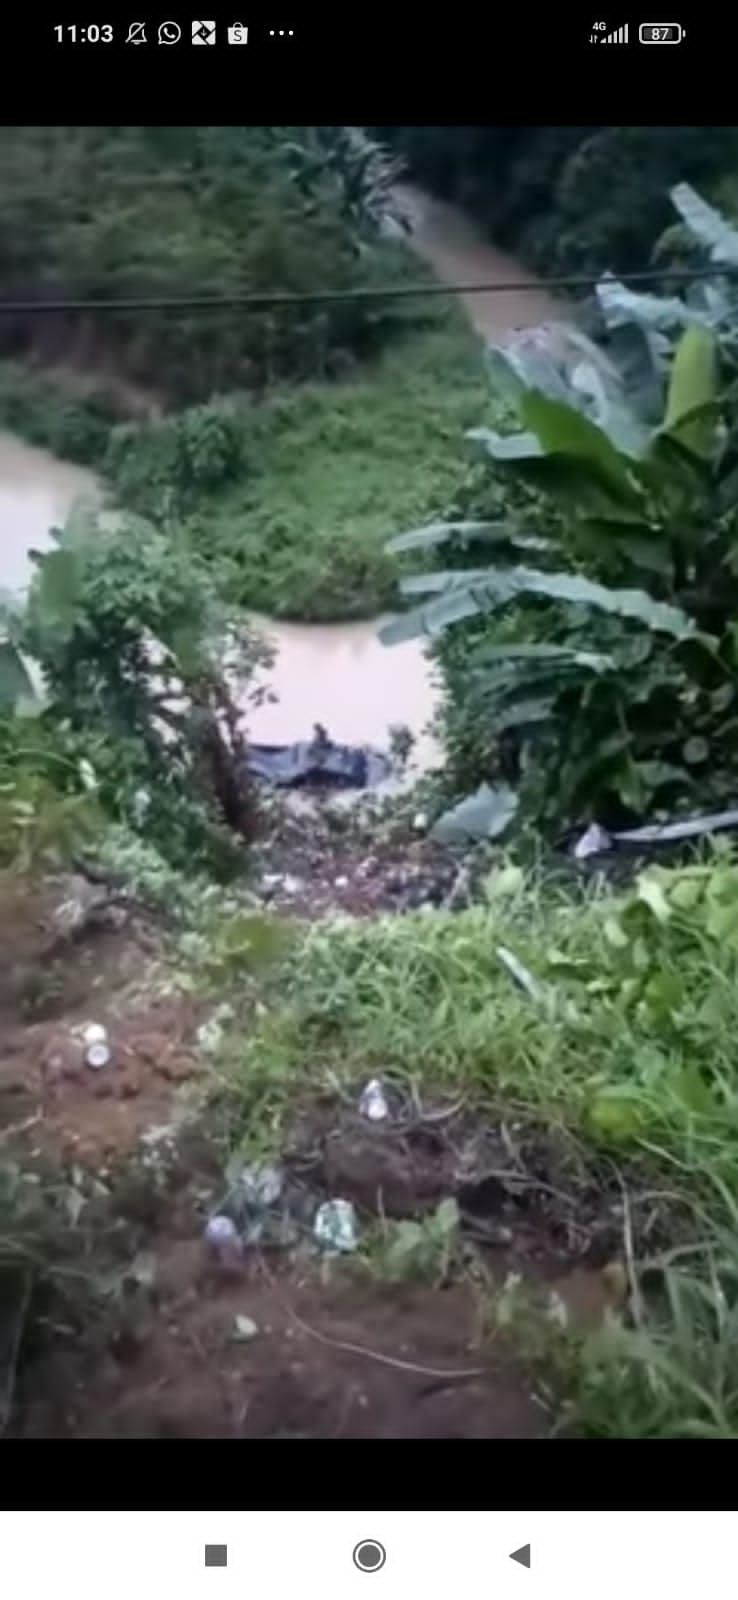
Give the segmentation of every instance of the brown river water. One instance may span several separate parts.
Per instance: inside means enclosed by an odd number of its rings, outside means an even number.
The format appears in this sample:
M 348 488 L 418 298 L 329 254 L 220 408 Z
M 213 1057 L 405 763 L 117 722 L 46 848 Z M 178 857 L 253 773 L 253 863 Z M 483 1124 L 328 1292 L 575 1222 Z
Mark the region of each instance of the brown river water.
M 406 724 L 417 737 L 412 766 L 419 770 L 434 765 L 439 753 L 426 729 L 438 705 L 438 690 L 431 665 L 417 640 L 385 650 L 377 638 L 378 620 L 334 625 L 298 624 L 256 619 L 277 651 L 268 682 L 279 700 L 249 711 L 249 732 L 256 741 L 281 743 L 309 737 L 314 723 L 320 720 L 336 740 L 385 746 L 390 725 Z M 494 336 L 562 314 L 542 287 L 513 260 L 480 237 L 474 225 L 454 208 L 405 185 L 399 193 L 413 223 L 413 245 L 445 282 L 524 281 L 536 286 L 529 291 L 464 297 L 470 317 L 482 337 Z M 51 528 L 62 523 L 74 502 L 96 494 L 96 481 L 92 473 L 62 461 L 7 434 L 0 434 L 0 589 L 23 591 L 31 577 L 30 548 L 42 550 L 52 545 Z

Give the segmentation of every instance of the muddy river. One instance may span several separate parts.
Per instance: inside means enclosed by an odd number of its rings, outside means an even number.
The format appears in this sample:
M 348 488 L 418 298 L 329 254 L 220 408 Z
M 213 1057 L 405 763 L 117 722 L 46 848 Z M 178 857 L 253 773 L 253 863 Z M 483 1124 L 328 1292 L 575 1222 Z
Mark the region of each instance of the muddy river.
M 331 625 L 282 623 L 258 620 L 277 651 L 269 682 L 279 701 L 250 711 L 249 731 L 260 742 L 286 742 L 308 736 L 315 720 L 321 721 L 335 739 L 385 746 L 389 726 L 406 724 L 416 737 L 413 766 L 424 769 L 434 764 L 438 751 L 426 730 L 437 706 L 438 691 L 433 672 L 419 642 L 413 641 L 386 651 L 377 640 L 377 621 Z M 29 548 L 44 549 L 52 545 L 51 528 L 62 523 L 75 500 L 95 495 L 94 475 L 5 434 L 0 434 L 0 588 L 23 591 L 33 571 L 28 555 Z M 473 224 L 452 207 L 405 186 L 401 197 L 413 221 L 415 249 L 432 264 L 441 279 L 450 282 L 533 280 L 518 264 L 481 238 Z M 483 336 L 496 336 L 527 323 L 535 323 L 556 314 L 556 307 L 538 284 L 530 292 L 469 296 L 466 302 L 471 320 Z

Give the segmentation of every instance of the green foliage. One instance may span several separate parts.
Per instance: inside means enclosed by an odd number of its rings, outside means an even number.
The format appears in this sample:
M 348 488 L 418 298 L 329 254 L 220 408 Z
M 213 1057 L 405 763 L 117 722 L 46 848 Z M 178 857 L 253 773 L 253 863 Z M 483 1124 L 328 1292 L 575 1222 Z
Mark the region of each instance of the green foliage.
M 24 128 L 6 128 L 0 139 L 0 177 L 5 203 L 4 241 L 0 253 L 0 291 L 4 297 L 108 298 L 234 296 L 258 293 L 306 294 L 329 287 L 344 291 L 404 278 L 409 260 L 399 242 L 367 237 L 358 251 L 353 227 L 347 225 L 347 182 L 323 180 L 306 195 L 294 179 L 291 150 L 297 130 L 273 128 Z M 183 402 L 205 399 L 226 387 L 258 387 L 282 377 L 323 375 L 348 352 L 361 353 L 378 345 L 398 315 L 382 304 L 346 300 L 310 307 L 303 302 L 278 308 L 174 313 L 159 317 L 124 312 L 112 318 L 89 313 L 60 317 L 40 331 L 37 318 L 3 331 L 8 356 L 33 349 L 47 358 L 85 367 L 93 356 L 122 378 Z
M 506 373 L 525 432 L 507 437 L 476 429 L 474 437 L 504 483 L 512 485 L 525 514 L 495 521 L 494 543 L 480 524 L 473 567 L 447 568 L 404 582 L 404 592 L 429 596 L 423 605 L 390 623 L 382 636 L 390 643 L 419 634 L 441 634 L 453 624 L 503 611 L 508 630 L 490 655 L 491 624 L 468 639 L 450 688 L 454 697 L 467 701 L 467 721 L 478 729 L 478 761 L 466 745 L 466 788 L 500 775 L 516 778 L 525 812 L 556 828 L 595 813 L 610 822 L 640 814 L 659 799 L 688 802 L 698 775 L 702 796 L 730 795 L 735 782 L 734 717 L 738 680 L 735 633 L 737 512 L 731 487 L 736 466 L 733 390 L 718 391 L 716 342 L 707 329 L 693 325 L 684 331 L 673 361 L 661 426 L 648 428 L 629 407 L 626 385 L 615 365 L 603 374 L 582 360 L 581 340 L 576 343 L 577 376 L 567 404 L 559 397 L 567 373 L 538 347 L 496 353 L 496 371 Z M 509 551 L 543 523 L 547 532 L 546 568 L 510 565 Z M 426 535 L 429 549 L 438 550 L 439 529 L 435 524 Z M 447 547 L 453 549 L 459 536 L 456 525 L 447 526 Z M 573 570 L 556 570 L 563 556 Z M 539 653 L 544 642 L 555 654 Z
M 453 1262 L 459 1250 L 459 1209 L 455 1200 L 449 1197 L 439 1202 L 434 1211 L 421 1220 L 384 1221 L 377 1235 L 369 1244 L 369 1262 L 374 1271 L 390 1282 L 429 1280 L 440 1288 L 447 1279 Z
M 59 378 L 13 361 L 0 361 L 0 426 L 64 458 L 86 465 L 98 465 L 104 456 L 111 428 L 120 416 L 120 407 L 104 386 L 97 389 L 93 386 L 83 395 L 71 393 L 68 385 Z
M 216 583 L 225 577 L 231 599 L 257 611 L 302 620 L 329 621 L 371 616 L 391 605 L 397 564 L 385 552 L 386 537 L 399 514 L 414 522 L 451 503 L 464 475 L 455 442 L 458 430 L 471 425 L 489 401 L 475 340 L 456 315 L 433 317 L 427 329 L 398 338 L 394 346 L 350 379 L 281 391 L 243 418 L 249 471 L 199 498 L 184 528 L 193 547 L 210 562 Z
M 234 401 L 214 399 L 206 405 L 190 408 L 146 425 L 129 424 L 112 431 L 102 466 L 125 505 L 148 514 L 159 515 L 191 510 L 203 494 L 217 490 L 234 479 L 246 477 L 248 473 L 249 406 Z
M 230 631 L 235 620 L 217 599 L 206 563 L 170 529 L 155 528 L 142 520 L 81 512 L 66 525 L 58 548 L 40 557 L 23 624 L 22 644 L 44 669 L 49 717 L 58 725 L 69 725 L 71 739 L 80 741 L 94 770 L 101 803 L 117 817 L 134 818 L 143 805 L 147 835 L 167 856 L 191 867 L 205 852 L 214 865 L 235 864 L 239 855 L 223 824 L 248 839 L 253 825 L 250 792 L 243 762 L 243 738 L 225 671 L 225 652 L 231 644 L 230 672 L 244 683 L 260 654 L 241 625 L 237 641 Z
M 307 127 L 296 130 L 300 136 L 286 146 L 293 179 L 304 196 L 316 205 L 324 192 L 337 200 L 341 216 L 349 229 L 358 250 L 376 235 L 392 235 L 405 230 L 404 220 L 395 200 L 393 190 L 403 170 L 403 161 L 389 156 L 382 146 L 357 127 Z

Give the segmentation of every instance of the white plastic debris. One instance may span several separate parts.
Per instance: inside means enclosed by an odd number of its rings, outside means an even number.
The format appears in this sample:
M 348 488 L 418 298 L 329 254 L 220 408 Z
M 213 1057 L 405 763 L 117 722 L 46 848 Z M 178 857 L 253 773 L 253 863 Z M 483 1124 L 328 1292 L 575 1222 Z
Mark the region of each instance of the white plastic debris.
M 314 1220 L 313 1231 L 316 1242 L 328 1254 L 352 1253 L 357 1248 L 357 1222 L 355 1209 L 352 1203 L 339 1197 L 325 1202 L 319 1207 Z
M 243 1256 L 243 1245 L 236 1226 L 230 1217 L 219 1214 L 210 1218 L 204 1230 L 204 1241 L 221 1266 L 231 1267 L 239 1264 Z
M 265 1164 L 244 1167 L 240 1171 L 232 1165 L 228 1168 L 228 1180 L 234 1192 L 248 1205 L 258 1211 L 266 1210 L 275 1205 L 281 1197 L 284 1181 L 283 1173 L 278 1166 Z
M 343 874 L 338 876 L 334 880 L 334 886 L 338 889 L 344 889 L 348 887 L 349 883 L 349 879 L 347 875 Z
M 85 1062 L 92 1070 L 101 1070 L 110 1064 L 112 1057 L 112 1053 L 108 1045 L 101 1042 L 89 1046 L 85 1053 Z
M 97 790 L 98 786 L 98 780 L 94 769 L 91 763 L 86 758 L 82 758 L 79 762 L 78 768 L 81 781 L 85 789 L 89 792 L 93 792 Z
M 575 844 L 573 853 L 576 860 L 583 860 L 593 855 L 606 852 L 612 848 L 613 840 L 609 833 L 597 823 L 593 821 Z
M 225 1002 L 218 1006 L 207 1021 L 200 1025 L 197 1031 L 196 1036 L 198 1047 L 206 1054 L 215 1054 L 220 1049 L 223 1039 L 226 1025 L 234 1018 L 234 1009 L 229 1003 Z
M 368 1119 L 375 1122 L 385 1120 L 389 1115 L 389 1107 L 381 1081 L 377 1079 L 372 1079 L 366 1084 L 359 1098 L 358 1107 L 361 1114 Z
M 240 1342 L 249 1342 L 258 1335 L 259 1329 L 257 1323 L 251 1318 L 245 1315 L 237 1314 L 234 1319 L 234 1332 L 233 1337 Z
M 424 811 L 420 810 L 414 816 L 412 825 L 414 830 L 418 832 L 423 832 L 427 830 L 429 821 L 428 814 Z
M 82 1036 L 85 1047 L 90 1047 L 97 1044 L 104 1044 L 108 1042 L 108 1032 L 105 1026 L 99 1023 L 91 1022 L 85 1026 Z
M 82 1040 L 84 1048 L 84 1060 L 89 1067 L 94 1070 L 101 1070 L 110 1063 L 112 1056 L 107 1028 L 99 1023 L 92 1022 L 86 1025 L 82 1033 Z

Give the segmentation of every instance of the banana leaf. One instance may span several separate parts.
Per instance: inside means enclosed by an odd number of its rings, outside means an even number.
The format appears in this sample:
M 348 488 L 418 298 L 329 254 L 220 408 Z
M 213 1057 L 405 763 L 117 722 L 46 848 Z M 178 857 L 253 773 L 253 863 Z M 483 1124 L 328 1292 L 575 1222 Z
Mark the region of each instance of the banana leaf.
M 713 261 L 738 265 L 738 230 L 728 223 L 719 211 L 699 196 L 689 184 L 681 183 L 670 189 L 670 197 L 675 207 L 691 232 L 699 242 L 707 247 Z
M 696 635 L 694 622 L 679 608 L 655 600 L 645 592 L 636 590 L 614 590 L 577 575 L 566 573 L 548 573 L 518 567 L 485 571 L 482 578 L 476 573 L 472 583 L 465 585 L 455 580 L 453 587 L 425 606 L 391 620 L 378 631 L 381 642 L 388 646 L 425 635 L 436 635 L 458 621 L 499 609 L 519 594 L 537 595 L 571 604 L 582 604 L 641 623 L 651 630 L 664 632 L 680 640 Z M 454 574 L 454 580 L 465 575 Z

